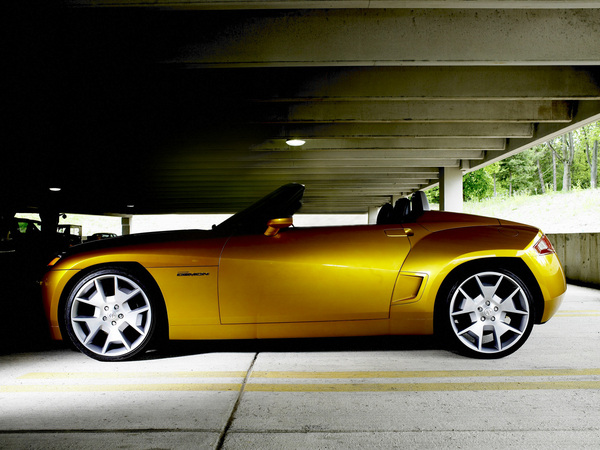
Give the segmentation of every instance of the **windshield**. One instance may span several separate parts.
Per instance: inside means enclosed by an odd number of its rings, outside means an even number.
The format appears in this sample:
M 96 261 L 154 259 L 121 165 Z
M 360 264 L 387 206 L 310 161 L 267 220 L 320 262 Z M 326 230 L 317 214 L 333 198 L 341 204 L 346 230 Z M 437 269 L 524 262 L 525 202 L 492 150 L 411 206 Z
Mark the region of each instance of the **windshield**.
M 222 230 L 246 233 L 263 233 L 267 226 L 268 221 L 272 219 L 291 217 L 300 209 L 305 188 L 303 184 L 292 183 L 282 186 L 240 212 L 214 227 L 215 230 Z

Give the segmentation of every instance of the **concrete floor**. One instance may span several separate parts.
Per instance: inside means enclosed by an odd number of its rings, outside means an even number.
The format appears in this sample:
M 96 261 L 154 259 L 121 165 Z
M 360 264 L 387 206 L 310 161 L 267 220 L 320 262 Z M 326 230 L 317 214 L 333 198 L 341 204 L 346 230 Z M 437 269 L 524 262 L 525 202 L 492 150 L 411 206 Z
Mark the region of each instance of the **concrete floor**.
M 527 344 L 513 355 L 500 360 L 484 361 L 469 359 L 441 349 L 431 338 L 381 338 L 173 343 L 167 350 L 147 354 L 144 360 L 121 363 L 102 363 L 28 333 L 23 319 L 12 314 L 16 327 L 11 339 L 24 333 L 18 345 L 6 338 L 0 361 L 0 448 L 84 449 L 143 448 L 245 449 L 250 448 L 285 449 L 304 448 L 483 448 L 600 448 L 600 291 L 570 285 L 567 298 L 557 316 L 545 325 L 535 327 Z M 3 317 L 11 317 L 10 311 L 3 310 Z

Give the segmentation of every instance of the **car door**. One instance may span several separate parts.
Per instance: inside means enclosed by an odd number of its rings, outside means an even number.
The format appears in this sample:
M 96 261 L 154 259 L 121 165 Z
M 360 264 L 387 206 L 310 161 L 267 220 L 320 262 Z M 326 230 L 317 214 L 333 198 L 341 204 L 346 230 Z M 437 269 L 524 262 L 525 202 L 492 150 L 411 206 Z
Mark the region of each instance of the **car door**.
M 222 324 L 253 323 L 270 323 L 382 319 L 389 317 L 390 302 L 398 272 L 410 249 L 410 243 L 403 228 L 392 226 L 350 226 L 346 227 L 294 228 L 283 230 L 274 236 L 255 235 L 235 236 L 228 241 L 221 256 L 219 272 L 219 304 Z

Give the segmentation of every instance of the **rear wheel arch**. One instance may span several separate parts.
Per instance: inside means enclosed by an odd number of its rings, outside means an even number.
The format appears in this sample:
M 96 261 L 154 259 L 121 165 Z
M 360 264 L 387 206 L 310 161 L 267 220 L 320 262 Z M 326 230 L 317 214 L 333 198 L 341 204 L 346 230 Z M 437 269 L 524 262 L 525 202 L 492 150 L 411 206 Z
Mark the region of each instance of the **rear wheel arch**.
M 459 332 L 456 328 L 460 317 L 480 315 L 476 310 L 472 313 L 466 308 L 459 307 L 459 311 L 451 309 L 458 289 L 464 287 L 469 279 L 476 280 L 475 275 L 481 280 L 487 277 L 492 277 L 496 276 L 496 280 L 505 279 L 515 287 L 520 286 L 524 295 L 528 298 L 528 325 L 522 329 L 524 339 L 518 338 L 513 350 L 498 350 L 496 355 L 493 350 L 485 354 L 480 351 L 472 351 L 468 349 L 461 349 L 472 356 L 483 357 L 500 357 L 511 353 L 522 345 L 527 338 L 534 323 L 539 323 L 543 313 L 543 297 L 537 281 L 525 263 L 520 258 L 483 258 L 464 263 L 451 271 L 444 279 L 437 294 L 434 309 L 434 331 L 437 336 L 454 341 L 464 341 L 464 327 L 459 338 Z M 470 318 L 466 325 L 470 330 L 475 323 L 475 319 Z M 505 303 L 498 303 L 501 315 Z M 449 320 L 449 313 L 457 318 L 451 322 Z M 510 323 L 510 317 L 506 316 L 508 323 Z M 493 329 L 498 331 L 497 324 Z M 461 304 L 466 305 L 462 299 Z M 505 326 L 502 322 L 498 325 Z M 462 316 L 454 316 L 458 313 Z M 485 321 L 484 316 L 480 320 Z
M 486 270 L 491 270 L 500 268 L 504 268 L 513 272 L 520 276 L 530 290 L 534 300 L 535 312 L 534 323 L 539 324 L 544 312 L 544 300 L 542 292 L 535 277 L 525 262 L 519 258 L 503 258 L 491 257 L 473 260 L 466 262 L 455 268 L 445 277 L 438 290 L 435 302 L 435 314 L 434 316 L 437 323 L 439 311 L 441 304 L 458 277 L 477 269 Z

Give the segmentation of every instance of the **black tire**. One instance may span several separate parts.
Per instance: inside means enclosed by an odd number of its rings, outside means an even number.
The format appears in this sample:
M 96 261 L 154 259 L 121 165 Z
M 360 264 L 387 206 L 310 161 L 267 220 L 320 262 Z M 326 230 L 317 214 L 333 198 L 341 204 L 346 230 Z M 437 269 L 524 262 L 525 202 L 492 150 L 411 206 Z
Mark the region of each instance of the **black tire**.
M 461 353 L 471 357 L 489 359 L 505 357 L 519 349 L 526 341 L 532 330 L 535 316 L 533 296 L 519 275 L 507 269 L 492 269 L 480 268 L 468 271 L 462 271 L 455 275 L 449 289 L 440 299 L 443 303 L 438 309 L 437 325 L 441 327 L 442 335 L 451 345 Z
M 78 281 L 71 290 L 65 303 L 64 314 L 65 328 L 69 338 L 78 350 L 95 359 L 102 361 L 122 361 L 131 359 L 147 349 L 155 333 L 159 312 L 159 301 L 150 284 L 133 272 L 119 267 L 106 267 L 91 272 Z

